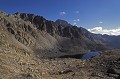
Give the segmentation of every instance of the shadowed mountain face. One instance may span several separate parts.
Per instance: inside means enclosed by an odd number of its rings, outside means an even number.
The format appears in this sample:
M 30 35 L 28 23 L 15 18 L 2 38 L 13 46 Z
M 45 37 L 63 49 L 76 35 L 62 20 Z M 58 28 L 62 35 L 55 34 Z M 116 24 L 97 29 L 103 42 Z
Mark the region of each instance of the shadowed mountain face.
M 107 45 L 112 47 L 115 48 L 119 48 L 120 50 L 120 36 L 115 36 L 103 35 L 102 37 L 106 39 L 106 41 Z

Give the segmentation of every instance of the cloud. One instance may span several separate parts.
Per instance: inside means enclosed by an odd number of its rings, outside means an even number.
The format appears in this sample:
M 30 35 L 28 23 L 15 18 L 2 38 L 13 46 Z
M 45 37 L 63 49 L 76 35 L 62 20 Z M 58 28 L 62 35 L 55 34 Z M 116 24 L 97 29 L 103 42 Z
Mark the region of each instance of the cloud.
M 113 35 L 117 35 L 115 36 L 120 35 L 120 28 L 112 29 L 104 29 L 101 27 L 94 27 L 96 28 L 88 29 L 88 31 L 89 31 L 96 34 L 102 34 Z
M 76 22 L 79 22 L 81 20 L 79 19 L 76 19 L 72 21 Z
M 72 20 L 75 22 L 77 20 Z
M 65 15 L 67 13 L 63 11 L 64 12 L 60 12 L 60 15 Z
M 99 23 L 102 24 L 104 22 L 100 21 Z
M 79 19 L 75 20 L 79 22 L 81 20 Z
M 79 14 L 79 11 L 75 11 L 76 14 Z
M 77 25 L 77 22 L 81 21 L 79 20 L 81 19 L 76 19 L 72 21 L 74 22 L 73 25 Z
M 74 21 L 73 25 L 77 25 L 76 21 L 75 23 Z

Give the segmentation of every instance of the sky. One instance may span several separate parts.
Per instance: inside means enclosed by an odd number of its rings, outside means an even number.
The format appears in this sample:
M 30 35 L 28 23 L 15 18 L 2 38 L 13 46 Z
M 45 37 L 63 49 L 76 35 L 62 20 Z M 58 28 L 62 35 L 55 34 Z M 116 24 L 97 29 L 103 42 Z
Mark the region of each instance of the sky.
M 11 14 L 18 12 L 25 13 L 30 13 L 43 16 L 44 17 L 49 20 L 53 20 L 54 21 L 58 19 L 62 19 L 65 20 L 74 25 L 77 25 L 78 27 L 82 27 L 87 29 L 92 32 L 99 33 L 105 32 L 103 31 L 106 30 L 111 32 L 107 34 L 110 34 L 112 31 L 111 30 L 119 29 L 120 27 L 120 0 L 0 0 L 0 10 L 5 12 Z M 98 29 L 99 27 L 99 31 Z M 101 32 L 100 30 L 101 28 Z M 120 32 L 119 30 L 118 32 Z

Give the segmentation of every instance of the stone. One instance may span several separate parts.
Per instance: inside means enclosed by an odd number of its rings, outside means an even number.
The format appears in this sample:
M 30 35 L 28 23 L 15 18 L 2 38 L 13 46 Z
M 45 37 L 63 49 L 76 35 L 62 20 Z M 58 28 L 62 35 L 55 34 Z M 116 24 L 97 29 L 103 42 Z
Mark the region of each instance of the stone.
M 111 68 L 107 70 L 107 73 L 116 74 L 120 75 L 120 69 Z
M 114 74 L 108 74 L 109 77 L 113 77 L 117 79 L 119 76 L 120 75 Z
M 15 33 L 13 29 L 11 28 L 7 28 L 7 29 L 11 34 L 15 35 Z
M 60 74 L 66 74 L 74 71 L 70 70 L 63 70 L 61 71 L 57 72 Z

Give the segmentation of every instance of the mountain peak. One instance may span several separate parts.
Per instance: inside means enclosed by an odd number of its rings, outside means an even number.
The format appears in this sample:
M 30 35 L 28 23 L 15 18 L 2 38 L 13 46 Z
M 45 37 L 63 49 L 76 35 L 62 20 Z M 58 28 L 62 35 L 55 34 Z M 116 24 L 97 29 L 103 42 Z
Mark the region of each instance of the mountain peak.
M 70 26 L 71 24 L 64 20 L 59 19 L 55 21 L 56 24 L 62 26 Z

